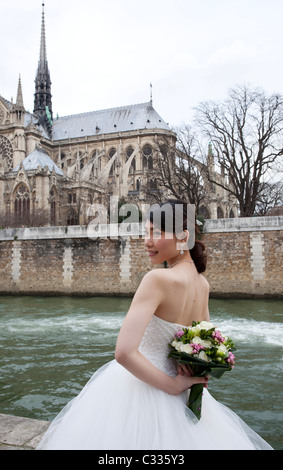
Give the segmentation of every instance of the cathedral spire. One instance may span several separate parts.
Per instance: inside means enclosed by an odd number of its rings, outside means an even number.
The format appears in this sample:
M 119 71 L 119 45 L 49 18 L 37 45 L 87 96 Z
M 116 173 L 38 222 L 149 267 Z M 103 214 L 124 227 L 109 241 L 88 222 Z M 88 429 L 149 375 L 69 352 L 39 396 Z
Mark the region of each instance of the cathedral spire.
M 17 109 L 22 110 L 24 110 L 23 96 L 22 91 L 21 78 L 19 75 L 18 87 L 17 92 L 16 105 Z
M 45 5 L 43 1 L 42 6 L 42 16 L 41 31 L 40 50 L 40 54 L 35 82 L 34 109 L 34 113 L 38 119 L 39 123 L 43 126 L 50 136 L 51 138 L 52 128 L 52 118 L 53 120 L 52 107 L 51 82 L 47 59 L 46 48 L 45 23 L 45 16 L 44 9 Z
M 40 53 L 39 66 L 44 66 L 48 67 L 47 62 L 46 46 L 45 27 L 45 18 L 44 9 L 45 5 L 43 1 L 42 6 L 42 15 L 41 34 Z
M 13 118 L 13 122 L 22 125 L 24 125 L 25 108 L 24 107 L 22 89 L 21 81 L 21 77 L 19 75 L 18 87 L 17 92 L 16 103 L 12 105 Z

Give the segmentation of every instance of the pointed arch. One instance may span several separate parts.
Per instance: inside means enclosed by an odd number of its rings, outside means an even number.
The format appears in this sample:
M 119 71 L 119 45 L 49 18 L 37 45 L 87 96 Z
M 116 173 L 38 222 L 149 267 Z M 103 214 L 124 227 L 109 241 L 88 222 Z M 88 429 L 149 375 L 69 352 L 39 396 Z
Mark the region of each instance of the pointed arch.
M 79 221 L 78 216 L 76 213 L 72 208 L 68 213 L 67 218 L 67 226 L 78 225 L 79 225 Z
M 217 219 L 219 219 L 224 218 L 224 214 L 222 209 L 219 205 L 217 208 Z
M 14 210 L 14 212 L 17 223 L 21 223 L 23 224 L 27 222 L 28 222 L 30 214 L 30 191 L 26 184 L 21 182 L 16 187 L 13 194 Z
M 198 215 L 204 218 L 205 219 L 210 219 L 211 217 L 208 209 L 205 205 L 201 205 L 198 212 Z

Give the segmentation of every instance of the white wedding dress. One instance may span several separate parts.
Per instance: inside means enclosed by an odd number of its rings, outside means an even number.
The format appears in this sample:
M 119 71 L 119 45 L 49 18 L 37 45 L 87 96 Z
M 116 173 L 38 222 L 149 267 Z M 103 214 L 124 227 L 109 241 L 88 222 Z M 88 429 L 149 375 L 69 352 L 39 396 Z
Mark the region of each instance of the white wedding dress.
M 233 412 L 218 402 L 204 389 L 201 418 L 199 422 L 186 406 L 189 390 L 176 397 L 138 380 L 114 359 L 102 367 L 95 373 L 77 397 L 68 404 L 53 421 L 40 443 L 37 449 L 56 450 L 94 450 L 207 450 L 265 450 L 272 449 L 263 439 L 250 428 Z M 167 322 L 154 315 L 146 330 L 139 349 L 151 362 L 161 370 L 172 376 L 176 376 L 176 366 L 173 360 L 167 358 L 169 343 L 180 325 Z

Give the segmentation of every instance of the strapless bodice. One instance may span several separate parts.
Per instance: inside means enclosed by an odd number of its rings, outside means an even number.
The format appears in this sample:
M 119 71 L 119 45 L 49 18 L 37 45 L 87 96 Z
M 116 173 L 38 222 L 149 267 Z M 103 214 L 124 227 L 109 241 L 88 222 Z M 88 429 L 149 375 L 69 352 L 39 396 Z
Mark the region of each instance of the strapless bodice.
M 175 376 L 177 373 L 176 362 L 172 359 L 168 358 L 169 349 L 168 344 L 172 341 L 175 334 L 182 326 L 175 323 L 170 323 L 154 315 L 151 320 L 146 329 L 140 345 L 139 350 L 145 357 L 159 369 L 171 376 Z

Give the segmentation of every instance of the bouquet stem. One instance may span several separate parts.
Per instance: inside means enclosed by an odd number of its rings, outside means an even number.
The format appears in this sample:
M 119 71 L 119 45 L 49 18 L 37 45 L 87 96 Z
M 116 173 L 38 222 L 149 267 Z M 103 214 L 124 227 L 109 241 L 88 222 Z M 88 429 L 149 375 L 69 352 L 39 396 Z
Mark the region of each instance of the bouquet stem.
M 191 387 L 190 392 L 189 399 L 187 405 L 190 410 L 194 413 L 198 420 L 200 420 L 201 416 L 202 398 L 204 384 L 200 383 L 201 384 L 196 384 Z

